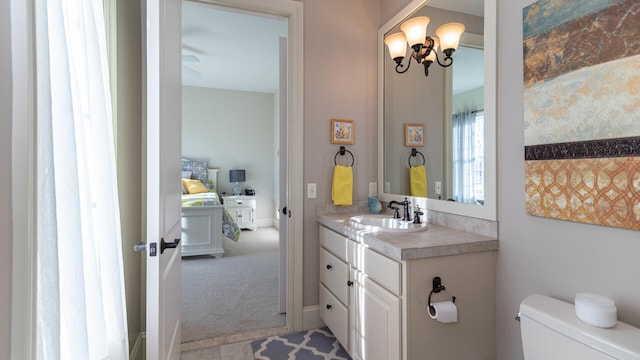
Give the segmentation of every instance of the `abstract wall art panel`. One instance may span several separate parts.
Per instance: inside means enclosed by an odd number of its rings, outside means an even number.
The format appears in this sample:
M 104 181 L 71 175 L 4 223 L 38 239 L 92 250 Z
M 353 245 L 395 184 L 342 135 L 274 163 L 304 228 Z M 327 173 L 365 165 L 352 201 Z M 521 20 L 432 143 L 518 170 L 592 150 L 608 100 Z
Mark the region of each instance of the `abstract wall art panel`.
M 531 215 L 636 230 L 640 230 L 640 24 L 640 0 L 541 0 L 523 9 L 525 180 L 526 212 Z

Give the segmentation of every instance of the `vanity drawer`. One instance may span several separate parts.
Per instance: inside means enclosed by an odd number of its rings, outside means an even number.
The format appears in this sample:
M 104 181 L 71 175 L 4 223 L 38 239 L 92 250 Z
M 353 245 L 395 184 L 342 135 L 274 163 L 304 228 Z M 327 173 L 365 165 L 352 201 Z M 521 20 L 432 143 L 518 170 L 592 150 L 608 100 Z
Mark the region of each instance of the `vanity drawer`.
M 321 282 L 344 304 L 348 304 L 348 287 L 347 282 L 349 279 L 349 266 L 344 262 L 323 248 L 320 248 L 319 262 L 320 266 L 320 272 L 319 277 Z
M 320 283 L 319 302 L 319 307 L 320 317 L 345 349 L 349 349 L 348 338 L 348 309 L 324 286 Z
M 325 227 L 321 226 L 319 228 L 319 241 L 321 246 L 322 246 L 342 260 L 346 262 L 347 260 L 347 247 L 349 242 L 348 238 L 333 231 Z
M 396 295 L 401 296 L 401 276 L 402 271 L 401 264 L 368 248 L 364 248 L 364 254 L 363 265 L 364 271 L 370 278 Z

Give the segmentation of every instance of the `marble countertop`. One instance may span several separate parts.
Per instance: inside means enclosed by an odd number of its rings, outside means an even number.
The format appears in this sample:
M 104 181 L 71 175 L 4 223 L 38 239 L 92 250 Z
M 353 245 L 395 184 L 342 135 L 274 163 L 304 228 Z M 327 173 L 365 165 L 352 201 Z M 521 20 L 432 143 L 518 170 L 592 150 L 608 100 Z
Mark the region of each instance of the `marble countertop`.
M 374 250 L 395 260 L 400 261 L 487 251 L 496 251 L 498 247 L 498 239 L 489 237 L 433 224 L 428 225 L 428 231 L 395 233 L 389 232 L 374 232 L 362 230 L 349 225 L 350 216 L 365 215 L 360 213 L 358 214 L 342 214 L 322 215 L 318 217 L 318 223 L 330 229 L 368 246 Z

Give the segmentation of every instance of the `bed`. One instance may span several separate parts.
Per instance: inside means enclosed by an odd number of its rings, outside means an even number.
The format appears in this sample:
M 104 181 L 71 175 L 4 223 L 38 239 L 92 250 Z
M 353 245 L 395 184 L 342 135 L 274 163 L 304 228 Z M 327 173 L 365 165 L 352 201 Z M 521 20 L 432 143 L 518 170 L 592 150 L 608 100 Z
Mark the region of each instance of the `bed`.
M 182 233 L 181 248 L 183 257 L 202 255 L 209 255 L 217 258 L 223 256 L 224 252 L 222 244 L 223 236 L 235 241 L 239 239 L 240 230 L 237 225 L 221 204 L 219 197 L 216 190 L 218 169 L 209 169 L 206 162 L 199 162 L 183 159 L 183 165 L 182 178 L 196 179 L 206 185 L 208 191 L 191 194 L 183 189 L 181 213 Z

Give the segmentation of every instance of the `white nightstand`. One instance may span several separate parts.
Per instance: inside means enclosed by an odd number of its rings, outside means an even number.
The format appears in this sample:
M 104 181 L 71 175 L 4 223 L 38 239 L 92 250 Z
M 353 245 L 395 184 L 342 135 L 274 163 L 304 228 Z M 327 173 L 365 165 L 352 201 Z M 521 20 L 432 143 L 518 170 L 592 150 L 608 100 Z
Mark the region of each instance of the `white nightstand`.
M 257 230 L 256 213 L 256 197 L 247 195 L 224 195 L 222 197 L 224 206 L 241 229 Z

